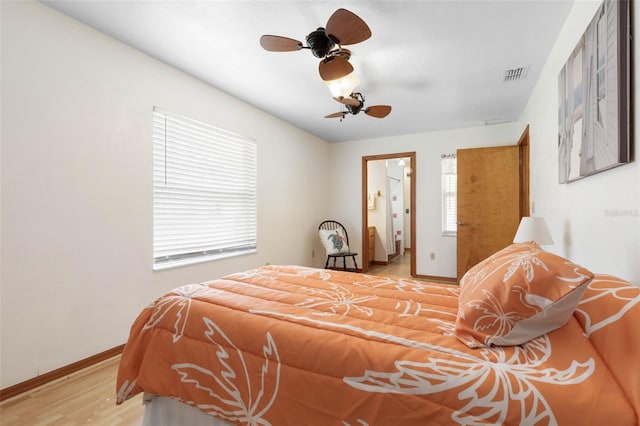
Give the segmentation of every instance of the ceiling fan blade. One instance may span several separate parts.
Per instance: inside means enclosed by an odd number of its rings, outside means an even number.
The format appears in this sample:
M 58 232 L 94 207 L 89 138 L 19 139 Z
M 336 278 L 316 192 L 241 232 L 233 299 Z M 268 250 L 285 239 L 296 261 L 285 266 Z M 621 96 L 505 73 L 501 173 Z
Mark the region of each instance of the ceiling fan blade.
M 345 9 L 338 9 L 332 14 L 327 23 L 325 33 L 338 44 L 342 45 L 346 45 L 359 43 L 371 37 L 371 31 L 367 24 L 359 17 L 353 13 Z
M 339 79 L 349 74 L 354 70 L 352 65 L 345 59 L 341 57 L 337 56 L 332 56 L 322 60 L 319 65 L 319 72 L 322 80 L 327 81 Z
M 337 112 L 325 116 L 325 118 L 334 118 L 343 117 L 347 114 L 344 112 Z
M 303 44 L 297 40 L 285 37 L 272 35 L 263 35 L 260 39 L 260 44 L 265 50 L 270 51 L 278 52 L 293 51 L 299 50 L 303 48 Z
M 365 114 L 377 118 L 383 118 L 387 116 L 391 111 L 392 107 L 388 105 L 373 105 L 375 106 L 371 106 L 364 110 Z
M 360 101 L 356 99 L 349 97 L 344 97 L 340 96 L 342 97 L 333 97 L 334 100 L 343 104 L 353 106 L 358 106 L 360 105 Z

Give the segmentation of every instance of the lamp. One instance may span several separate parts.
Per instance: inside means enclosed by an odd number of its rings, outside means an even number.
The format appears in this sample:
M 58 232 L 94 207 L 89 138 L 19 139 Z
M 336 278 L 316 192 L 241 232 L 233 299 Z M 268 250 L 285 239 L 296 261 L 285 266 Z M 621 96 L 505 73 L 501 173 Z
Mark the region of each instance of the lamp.
M 346 98 L 350 96 L 353 92 L 355 88 L 360 82 L 357 76 L 353 72 L 339 79 L 334 80 L 324 81 L 324 83 L 329 89 L 333 96 L 337 98 Z
M 522 242 L 533 241 L 541 245 L 548 245 L 553 244 L 553 240 L 543 217 L 522 217 L 520 224 L 513 240 L 514 243 Z

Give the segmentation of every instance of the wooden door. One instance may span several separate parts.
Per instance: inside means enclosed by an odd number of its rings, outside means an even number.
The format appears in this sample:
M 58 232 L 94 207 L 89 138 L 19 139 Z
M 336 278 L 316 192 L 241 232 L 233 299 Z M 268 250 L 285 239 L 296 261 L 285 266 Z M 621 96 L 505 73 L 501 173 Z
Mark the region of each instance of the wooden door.
M 458 225 L 457 230 L 457 278 L 459 282 L 465 272 L 473 266 L 497 251 L 511 244 L 520 221 L 520 189 L 519 146 L 510 146 L 457 150 L 458 197 L 457 206 Z

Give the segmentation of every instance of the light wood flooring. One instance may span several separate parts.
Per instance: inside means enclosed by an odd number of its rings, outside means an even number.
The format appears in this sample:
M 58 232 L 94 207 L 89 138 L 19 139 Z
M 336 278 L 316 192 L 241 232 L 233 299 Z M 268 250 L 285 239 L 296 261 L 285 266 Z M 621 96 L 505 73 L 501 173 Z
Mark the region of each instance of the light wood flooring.
M 0 406 L 0 426 L 43 426 L 47 425 L 70 426 L 90 424 L 101 425 L 118 425 L 137 426 L 141 425 L 144 411 L 141 394 L 119 406 L 115 406 L 115 382 L 120 355 L 71 375 L 2 402 Z M 389 275 L 410 278 L 410 252 L 400 255 L 387 265 L 372 265 L 367 273 L 375 275 Z
M 116 380 L 117 369 L 120 355 L 63 378 L 2 402 L 0 406 L 0 425 L 5 426 L 40 426 L 49 425 L 70 426 L 91 424 L 98 425 L 141 425 L 143 416 L 142 393 L 119 406 L 115 406 Z
M 408 251 L 403 254 L 395 257 L 386 265 L 379 265 L 373 264 L 369 266 L 367 274 L 378 275 L 388 275 L 403 278 L 411 278 L 411 252 Z

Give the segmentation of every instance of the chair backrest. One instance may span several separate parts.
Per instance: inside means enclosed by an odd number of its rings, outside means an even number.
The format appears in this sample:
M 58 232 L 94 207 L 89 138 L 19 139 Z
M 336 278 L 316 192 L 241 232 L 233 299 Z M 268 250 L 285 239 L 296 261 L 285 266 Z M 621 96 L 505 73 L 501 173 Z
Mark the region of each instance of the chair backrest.
M 332 220 L 327 220 L 325 221 L 324 221 L 319 225 L 318 230 L 333 230 L 340 229 L 345 237 L 347 246 L 349 246 L 349 241 L 348 234 L 344 226 L 340 223 L 336 221 Z

